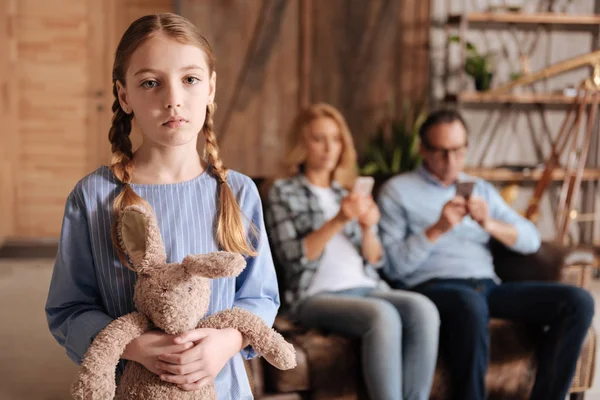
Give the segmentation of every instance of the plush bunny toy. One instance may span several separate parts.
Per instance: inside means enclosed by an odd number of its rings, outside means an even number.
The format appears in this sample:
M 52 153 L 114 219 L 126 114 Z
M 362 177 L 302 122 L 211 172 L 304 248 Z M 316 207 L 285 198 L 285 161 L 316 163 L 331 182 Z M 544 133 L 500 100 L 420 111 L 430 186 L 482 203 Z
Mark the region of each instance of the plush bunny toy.
M 174 384 L 163 381 L 139 363 L 129 361 L 117 386 L 115 378 L 116 367 L 125 348 L 130 342 L 149 330 L 157 328 L 169 334 L 178 334 L 197 328 L 234 328 L 241 332 L 258 354 L 279 369 L 290 369 L 296 366 L 295 349 L 283 337 L 265 324 L 259 317 L 241 308 L 228 309 L 204 318 L 209 306 L 210 294 L 210 279 L 238 276 L 245 267 L 245 260 L 241 255 L 225 252 L 218 252 L 200 255 L 189 255 L 180 263 L 167 264 L 165 249 L 156 220 L 152 212 L 140 206 L 129 206 L 121 212 L 118 222 L 118 238 L 130 261 L 133 269 L 139 274 L 135 287 L 134 300 L 137 311 L 123 316 L 113 321 L 97 335 L 86 353 L 71 391 L 76 399 L 112 399 L 116 395 L 118 399 L 174 399 L 217 399 L 215 387 L 213 382 L 196 391 L 183 391 Z

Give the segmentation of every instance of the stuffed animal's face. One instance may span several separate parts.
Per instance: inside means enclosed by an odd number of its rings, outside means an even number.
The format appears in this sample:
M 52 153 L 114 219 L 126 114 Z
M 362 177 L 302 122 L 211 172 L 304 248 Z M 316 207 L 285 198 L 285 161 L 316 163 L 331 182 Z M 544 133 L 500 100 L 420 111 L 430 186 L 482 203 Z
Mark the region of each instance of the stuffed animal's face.
M 238 276 L 245 267 L 246 263 L 242 255 L 226 252 L 218 252 L 188 256 L 180 263 L 167 264 L 165 250 L 157 223 L 151 211 L 139 206 L 128 206 L 120 214 L 118 225 L 118 236 L 120 244 L 130 260 L 133 269 L 139 273 L 135 288 L 134 300 L 137 310 L 147 316 L 157 327 L 170 334 L 177 334 L 196 328 L 197 324 L 205 315 L 208 309 L 210 300 L 210 279 Z
M 210 298 L 210 283 L 209 279 L 191 274 L 184 269 L 181 264 L 167 264 L 149 274 L 143 273 L 139 274 L 135 289 L 134 301 L 137 309 L 151 319 L 155 326 L 170 334 L 178 334 L 195 328 L 200 320 L 204 317 L 208 309 Z

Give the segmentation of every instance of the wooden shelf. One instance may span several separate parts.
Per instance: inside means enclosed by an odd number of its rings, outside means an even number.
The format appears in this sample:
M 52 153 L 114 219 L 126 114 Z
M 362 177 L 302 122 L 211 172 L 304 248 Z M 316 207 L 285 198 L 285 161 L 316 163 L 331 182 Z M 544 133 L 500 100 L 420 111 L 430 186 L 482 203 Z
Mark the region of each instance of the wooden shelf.
M 540 178 L 543 172 L 543 168 L 539 168 L 524 172 L 518 172 L 505 168 L 466 167 L 465 171 L 466 173 L 492 182 L 508 182 L 513 181 L 520 182 L 535 181 Z M 596 169 L 585 169 L 582 178 L 583 181 L 589 181 L 600 180 L 600 170 Z M 565 171 L 562 169 L 556 169 L 553 174 L 552 179 L 559 182 L 565 178 Z
M 504 23 L 527 24 L 551 24 L 574 25 L 591 25 L 600 24 L 600 15 L 577 15 L 561 13 L 534 13 L 512 12 L 474 12 L 470 13 L 457 15 L 450 15 L 448 19 L 448 24 L 456 24 L 461 22 L 465 17 L 468 22 L 487 23 Z
M 446 96 L 446 101 L 468 103 L 488 103 L 492 104 L 505 103 L 536 104 L 570 104 L 574 102 L 575 97 L 566 95 L 559 93 L 529 93 L 515 94 L 511 93 L 503 94 L 488 94 L 484 92 L 464 92 L 457 94 L 451 94 Z

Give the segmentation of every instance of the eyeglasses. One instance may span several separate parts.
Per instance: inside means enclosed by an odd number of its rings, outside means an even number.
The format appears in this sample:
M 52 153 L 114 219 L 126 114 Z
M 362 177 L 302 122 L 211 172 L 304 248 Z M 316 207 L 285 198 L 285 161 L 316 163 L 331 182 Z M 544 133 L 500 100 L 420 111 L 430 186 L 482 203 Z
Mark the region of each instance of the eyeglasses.
M 453 148 L 449 148 L 439 147 L 435 146 L 423 141 L 423 145 L 426 150 L 430 152 L 435 156 L 440 158 L 447 159 L 452 153 L 457 157 L 462 158 L 466 155 L 466 151 L 468 146 L 468 143 L 458 147 Z

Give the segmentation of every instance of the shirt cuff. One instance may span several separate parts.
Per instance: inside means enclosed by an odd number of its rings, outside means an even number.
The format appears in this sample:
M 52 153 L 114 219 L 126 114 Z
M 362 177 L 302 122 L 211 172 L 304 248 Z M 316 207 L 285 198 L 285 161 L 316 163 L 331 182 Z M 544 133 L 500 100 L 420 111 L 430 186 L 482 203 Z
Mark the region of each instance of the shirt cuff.
M 517 234 L 517 238 L 515 243 L 511 246 L 511 250 L 523 254 L 532 254 L 536 252 L 540 247 L 541 243 L 541 238 L 539 232 L 535 228 L 531 229 L 526 229 L 529 227 L 516 226 Z
M 410 244 L 411 250 L 419 255 L 424 255 L 428 254 L 431 249 L 434 245 L 434 243 L 430 241 L 426 235 L 426 231 L 421 232 L 413 235 L 412 239 Z
M 75 363 L 80 364 L 84 356 L 96 335 L 114 320 L 106 314 L 100 311 L 89 311 L 80 315 L 76 318 L 72 320 L 69 329 L 69 333 L 66 339 L 65 346 L 68 355 Z
M 305 245 L 305 240 L 304 238 L 300 240 L 300 245 L 301 255 L 300 264 L 305 267 L 302 269 L 306 269 L 317 270 L 322 259 L 325 251 L 322 251 L 319 255 L 315 260 L 310 260 L 306 257 L 307 251 Z

